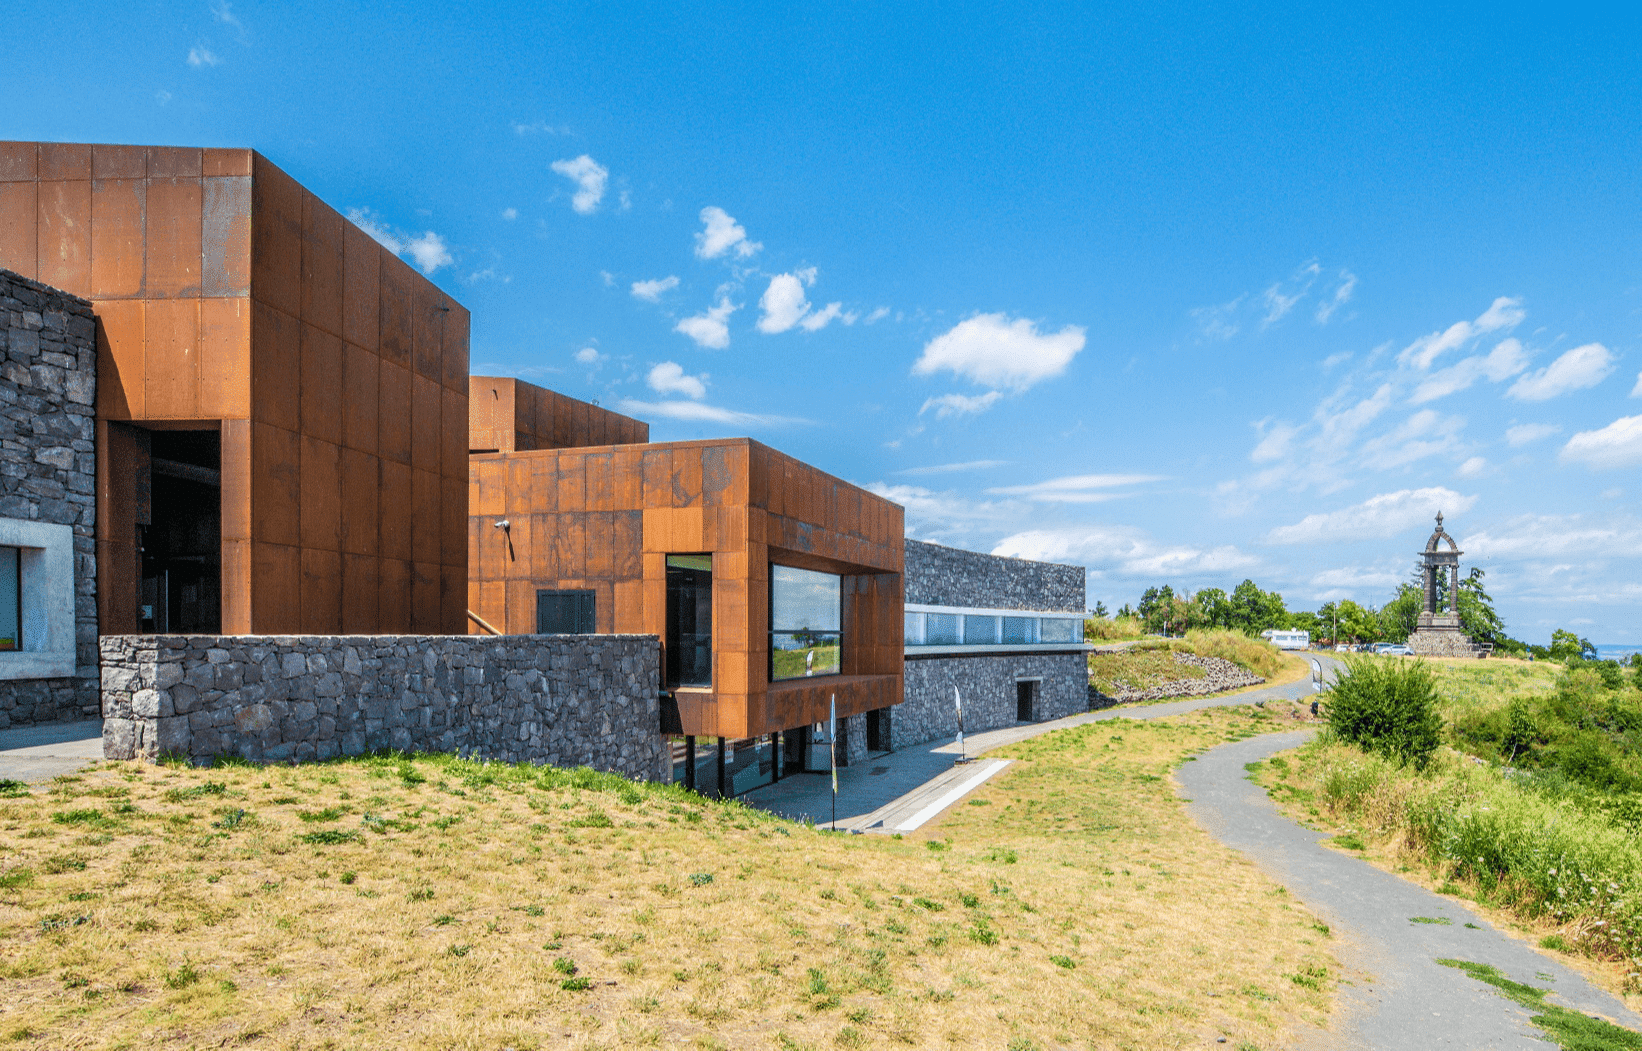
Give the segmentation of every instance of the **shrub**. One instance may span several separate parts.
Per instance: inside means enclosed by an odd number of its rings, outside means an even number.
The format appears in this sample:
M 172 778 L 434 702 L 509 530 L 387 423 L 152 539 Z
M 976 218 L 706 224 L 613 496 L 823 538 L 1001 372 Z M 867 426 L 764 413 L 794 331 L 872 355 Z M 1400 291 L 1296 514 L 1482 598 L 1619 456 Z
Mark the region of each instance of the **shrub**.
M 1348 671 L 1333 687 L 1327 709 L 1330 729 L 1340 739 L 1403 764 L 1424 768 L 1439 744 L 1442 722 L 1437 710 L 1438 697 L 1430 671 L 1424 663 L 1397 659 L 1347 658 Z

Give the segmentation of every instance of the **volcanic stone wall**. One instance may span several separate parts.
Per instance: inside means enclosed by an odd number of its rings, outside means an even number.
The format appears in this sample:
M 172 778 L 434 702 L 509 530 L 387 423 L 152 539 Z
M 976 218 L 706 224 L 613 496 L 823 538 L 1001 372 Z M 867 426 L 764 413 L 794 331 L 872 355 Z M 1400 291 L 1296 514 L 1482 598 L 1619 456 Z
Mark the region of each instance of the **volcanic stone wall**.
M 1032 721 L 1044 721 L 1089 711 L 1086 656 L 1081 652 L 1071 653 L 1033 653 L 909 659 L 906 663 L 904 702 L 893 710 L 893 743 L 896 748 L 956 735 L 957 723 L 953 692 L 955 685 L 962 695 L 965 734 L 1017 725 L 1017 679 L 1041 678 Z
M 659 640 L 653 636 L 165 636 L 106 636 L 101 640 L 105 756 L 112 759 L 180 754 L 199 764 L 226 755 L 264 762 L 320 760 L 381 749 L 458 753 L 464 756 L 565 766 L 585 765 L 637 778 L 663 780 L 670 770 L 659 721 Z
M 907 539 L 904 550 L 905 600 L 907 604 L 1059 612 L 1085 612 L 1085 572 L 1084 567 L 1001 557 Z

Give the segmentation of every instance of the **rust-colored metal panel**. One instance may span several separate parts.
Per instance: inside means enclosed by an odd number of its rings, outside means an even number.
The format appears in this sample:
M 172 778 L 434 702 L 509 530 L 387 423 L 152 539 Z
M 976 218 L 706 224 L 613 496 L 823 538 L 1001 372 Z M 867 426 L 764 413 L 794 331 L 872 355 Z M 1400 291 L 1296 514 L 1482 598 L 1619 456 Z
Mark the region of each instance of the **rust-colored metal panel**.
M 300 432 L 339 445 L 342 439 L 343 345 L 339 337 L 304 321 L 301 327 Z
M 302 187 L 258 153 L 253 158 L 252 193 L 252 240 L 251 295 L 295 319 L 301 315 Z
M 672 506 L 672 451 L 670 447 L 645 448 L 641 456 L 642 486 L 642 509 L 651 509 Z
M 643 617 L 643 580 L 616 580 L 612 587 L 612 631 L 618 634 L 644 634 Z
M 380 588 L 380 560 L 373 556 L 344 552 L 342 556 L 342 632 L 348 634 L 372 634 L 380 630 L 377 606 Z
M 90 295 L 99 299 L 136 297 L 144 292 L 144 257 L 145 213 L 147 183 L 141 178 L 129 179 L 105 179 L 94 182 L 92 189 L 91 274 Z
M 138 627 L 136 604 L 139 560 L 136 542 L 135 478 L 140 453 L 134 428 L 101 419 L 96 424 L 97 489 L 96 493 L 97 583 L 99 630 L 105 633 L 133 633 Z
M 384 358 L 379 367 L 379 424 L 378 453 L 385 459 L 409 466 L 412 458 L 412 414 L 411 375 L 410 371 Z
M 38 180 L 38 144 L 34 142 L 0 141 L 0 182 L 26 181 L 32 183 Z
M 220 422 L 219 437 L 221 509 L 220 532 L 223 539 L 248 540 L 252 539 L 252 497 L 253 483 L 252 424 L 245 419 L 227 419 Z
M 468 408 L 465 396 L 460 392 L 444 388 L 440 390 L 441 421 L 440 426 L 440 448 L 441 452 L 439 472 L 444 478 L 466 478 L 468 450 Z
M 139 146 L 117 145 L 92 145 L 92 169 L 91 176 L 94 180 L 141 179 L 147 177 L 147 148 Z
M 379 553 L 379 519 L 378 492 L 380 481 L 380 461 L 370 454 L 344 447 L 339 452 L 341 496 L 341 548 L 344 553 L 375 556 Z
M 561 454 L 558 458 L 558 482 L 556 498 L 558 511 L 563 514 L 582 513 L 586 508 L 586 475 L 581 456 L 577 455 Z
M 467 483 L 465 479 L 442 477 L 440 481 L 441 493 L 440 516 L 440 564 L 466 569 L 467 561 L 465 537 L 467 513 Z
M 417 375 L 426 377 L 438 385 L 443 381 L 443 331 L 445 316 L 448 311 L 443 294 L 423 278 L 412 276 L 411 281 L 412 293 L 411 322 L 413 345 L 413 370 Z
M 379 632 L 386 634 L 407 634 L 412 631 L 413 617 L 413 603 L 411 566 L 408 561 L 384 558 L 379 562 L 380 578 L 378 608 Z
M 340 468 L 340 447 L 304 434 L 301 439 L 301 546 L 308 549 L 338 552 L 341 546 L 341 520 L 342 510 Z
M 615 505 L 614 501 L 612 471 L 612 454 L 608 452 L 590 454 L 580 458 L 585 478 L 585 509 L 592 512 L 606 512 L 612 510 Z
M 613 560 L 611 575 L 614 579 L 635 580 L 643 577 L 642 545 L 643 523 L 643 511 L 615 511 L 612 516 L 613 540 L 612 544 Z
M 476 590 L 477 594 L 470 599 L 472 610 L 491 624 L 505 633 L 512 630 L 506 622 L 506 583 L 499 581 L 482 582 Z M 470 595 L 476 589 L 470 588 Z
M 558 477 L 560 458 L 556 451 L 545 451 L 538 455 L 526 458 L 530 466 L 530 480 L 528 484 L 528 505 L 535 513 L 558 513 Z
M 378 494 L 378 512 L 380 552 L 384 558 L 407 562 L 411 561 L 413 498 L 412 469 L 407 465 L 388 460 L 380 460 L 381 483 Z
M 442 303 L 450 309 L 444 315 L 444 323 L 442 327 L 442 383 L 449 391 L 462 392 L 469 390 L 470 340 L 471 316 L 468 310 L 447 297 Z
M 615 532 L 612 512 L 594 511 L 583 515 L 585 534 L 585 559 L 579 573 L 587 578 L 608 579 L 613 575 Z
M 250 415 L 251 304 L 248 298 L 204 298 L 200 301 L 199 410 L 203 418 L 248 419 Z
M 300 548 L 270 543 L 253 543 L 251 553 L 253 586 L 251 594 L 252 632 L 256 634 L 296 634 L 301 632 L 301 581 Z
M 413 586 L 413 620 L 411 630 L 418 634 L 438 634 L 441 628 L 440 567 L 437 563 L 415 562 L 411 567 Z
M 150 179 L 147 192 L 145 255 L 146 276 L 145 291 L 148 298 L 169 297 L 198 297 L 201 291 L 202 239 L 202 212 L 203 204 L 201 180 L 197 178 Z
M 374 354 L 352 343 L 344 343 L 342 350 L 342 388 L 341 397 L 342 443 L 346 446 L 374 456 L 378 450 L 379 426 L 379 375 L 380 359 Z
M 553 538 L 553 556 L 555 567 L 554 576 L 567 577 L 578 575 L 581 567 L 586 564 L 587 537 L 587 517 L 583 514 L 559 514 L 557 518 Z
M 295 433 L 300 428 L 300 387 L 301 327 L 296 318 L 253 298 L 251 306 L 251 418 Z
M 97 416 L 102 419 L 130 419 L 144 417 L 146 410 L 144 388 L 146 380 L 144 323 L 146 304 L 139 300 L 99 302 L 96 311 L 96 326 L 98 355 Z
M 498 458 L 471 460 L 469 468 L 470 491 L 469 506 L 469 515 L 497 516 L 504 514 L 507 492 L 505 481 L 508 466 L 506 461 Z
M 89 144 L 59 143 L 39 143 L 39 179 L 44 180 L 88 180 L 92 177 L 91 161 L 92 149 Z
M 248 175 L 235 177 L 208 177 L 201 180 L 201 256 L 200 275 L 201 293 L 206 296 L 246 297 L 251 293 L 251 237 L 252 181 Z
M 148 173 L 151 178 L 200 178 L 203 173 L 203 157 L 201 148 L 181 147 L 149 147 L 148 152 Z
M 88 294 L 90 278 L 91 182 L 87 181 L 43 181 L 39 184 L 37 244 L 37 280 L 81 296 Z
M 380 353 L 384 359 L 407 369 L 412 365 L 412 303 L 411 282 L 413 275 L 400 261 L 385 249 L 378 247 L 380 296 L 379 339 Z
M 302 297 L 301 315 L 304 322 L 339 338 L 344 334 L 343 312 L 344 276 L 343 255 L 345 219 L 311 193 L 304 191 L 302 201 L 303 206 Z
M 411 465 L 419 470 L 439 473 L 442 463 L 442 451 L 440 440 L 442 420 L 441 389 L 436 379 L 414 372 L 410 376 L 411 390 Z
M 379 277 L 379 262 L 382 249 L 371 237 L 352 223 L 343 223 L 344 276 L 343 307 L 344 338 L 355 345 L 375 349 L 379 341 L 381 307 Z
M 220 629 L 224 635 L 247 635 L 252 633 L 253 618 L 252 607 L 253 579 L 252 541 L 240 539 L 223 539 L 221 543 L 221 560 Z
M 200 417 L 198 400 L 199 304 L 197 299 L 151 300 L 147 302 L 145 318 L 145 416 L 156 419 L 195 419 Z
M 440 514 L 441 492 L 441 478 L 433 472 L 412 469 L 412 498 L 410 508 L 413 560 L 417 562 L 439 563 L 441 556 L 440 532 L 442 525 Z
M 202 150 L 202 172 L 205 177 L 227 176 L 248 177 L 252 176 L 252 150 L 240 148 L 207 148 Z
M 691 507 L 698 508 L 702 506 L 702 447 L 697 444 L 674 449 L 673 461 L 671 506 L 679 508 Z
M 32 279 L 37 276 L 38 183 L 31 181 L 19 182 L 0 182 L 0 266 Z
M 296 547 L 300 542 L 301 442 L 297 433 L 261 423 L 253 423 L 251 433 L 252 538 L 256 541 Z
M 301 632 L 331 635 L 340 633 L 342 629 L 342 576 L 341 555 L 334 551 L 323 551 L 304 548 L 301 553 Z
M 463 634 L 467 622 L 466 613 L 467 584 L 465 571 L 461 566 L 439 566 L 440 605 L 439 624 L 433 629 L 436 634 Z

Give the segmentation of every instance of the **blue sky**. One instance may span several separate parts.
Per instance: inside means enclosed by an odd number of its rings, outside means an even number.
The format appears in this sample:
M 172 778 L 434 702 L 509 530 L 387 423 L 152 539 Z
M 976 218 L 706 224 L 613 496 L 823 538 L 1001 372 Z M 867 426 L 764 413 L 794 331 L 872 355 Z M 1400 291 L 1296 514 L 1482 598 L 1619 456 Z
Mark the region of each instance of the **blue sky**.
M 966 547 L 1086 564 L 1090 598 L 1115 607 L 1157 582 L 1192 589 L 1253 578 L 1303 609 L 1337 596 L 1380 605 L 1407 574 L 1437 509 L 1487 578 L 1512 634 L 1542 642 L 1560 625 L 1604 643 L 1642 639 L 1642 354 L 1638 350 L 1642 36 L 1634 12 L 1316 8 L 1103 10 L 1083 5 L 453 5 L 218 2 L 57 5 L 24 0 L 11 6 L 4 138 L 252 146 L 383 238 L 473 310 L 473 371 L 518 376 L 649 419 L 656 440 L 746 433 L 906 505 L 911 535 Z

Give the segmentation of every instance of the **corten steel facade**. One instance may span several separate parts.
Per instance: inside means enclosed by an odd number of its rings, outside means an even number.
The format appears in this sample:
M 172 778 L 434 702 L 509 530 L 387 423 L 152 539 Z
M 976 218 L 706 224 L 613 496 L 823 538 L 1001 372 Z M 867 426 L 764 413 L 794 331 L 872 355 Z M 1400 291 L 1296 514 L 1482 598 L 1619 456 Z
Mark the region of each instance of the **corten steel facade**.
M 712 555 L 712 685 L 674 690 L 680 723 L 673 732 L 702 737 L 750 738 L 825 721 L 833 695 L 841 718 L 895 705 L 902 697 L 902 508 L 747 438 L 474 455 L 470 460 L 469 607 L 505 634 L 536 632 L 537 594 L 541 589 L 583 589 L 593 592 L 597 632 L 653 634 L 667 641 L 667 555 Z M 769 587 L 771 563 L 842 576 L 842 666 L 838 675 L 770 682 Z
M 642 443 L 649 441 L 649 424 L 583 401 L 510 378 L 472 376 L 470 380 L 469 452 L 486 453 Z
M 465 620 L 469 312 L 260 155 L 248 150 L 0 142 L 0 266 L 92 300 L 98 319 L 98 590 L 101 631 L 112 634 L 159 628 L 151 618 L 156 567 L 139 546 L 171 543 L 218 578 L 217 597 L 195 595 L 190 617 L 221 634 L 461 633 Z M 178 517 L 157 504 L 166 492 L 192 493 L 190 536 L 155 537 L 160 526 Z

